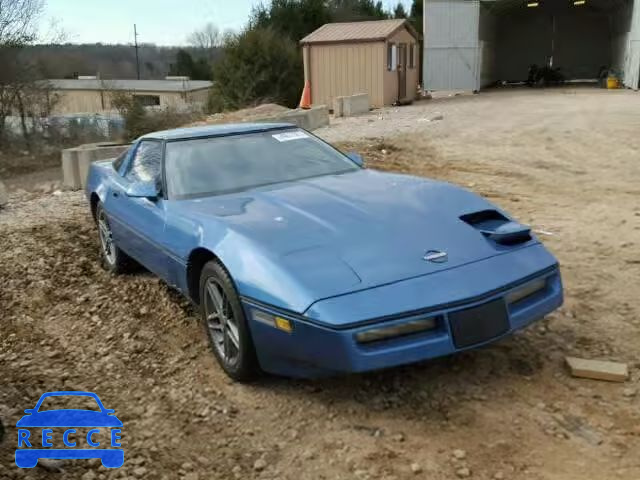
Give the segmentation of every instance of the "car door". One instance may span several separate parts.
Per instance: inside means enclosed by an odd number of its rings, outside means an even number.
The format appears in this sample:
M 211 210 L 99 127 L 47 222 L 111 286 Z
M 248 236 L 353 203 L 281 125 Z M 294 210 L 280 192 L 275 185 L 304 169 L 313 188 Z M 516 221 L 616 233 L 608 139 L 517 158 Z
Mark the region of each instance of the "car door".
M 166 204 L 161 191 L 161 179 L 163 148 L 163 141 L 149 139 L 140 141 L 137 145 L 118 185 L 114 185 L 108 195 L 106 209 L 111 221 L 112 230 L 116 244 L 132 257 L 144 266 L 165 279 L 167 274 L 166 255 L 162 246 L 165 229 Z M 131 188 L 140 183 L 152 183 L 156 185 L 158 194 L 157 198 L 134 197 L 126 194 Z

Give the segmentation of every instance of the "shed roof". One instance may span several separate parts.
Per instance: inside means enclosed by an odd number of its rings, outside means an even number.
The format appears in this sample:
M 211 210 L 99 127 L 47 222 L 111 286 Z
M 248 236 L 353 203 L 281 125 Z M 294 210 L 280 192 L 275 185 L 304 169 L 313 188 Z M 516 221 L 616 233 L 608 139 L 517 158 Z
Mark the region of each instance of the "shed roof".
M 208 81 L 184 80 L 133 80 L 129 79 L 113 80 L 91 79 L 50 79 L 48 82 L 51 88 L 61 90 L 115 90 L 138 91 L 167 92 L 178 92 L 191 91 L 209 88 L 212 86 L 212 82 Z
M 393 19 L 389 20 L 337 23 L 329 23 L 322 26 L 302 39 L 300 43 L 304 44 L 323 43 L 344 43 L 365 42 L 384 41 L 402 28 L 406 28 L 417 40 L 420 36 L 406 19 Z

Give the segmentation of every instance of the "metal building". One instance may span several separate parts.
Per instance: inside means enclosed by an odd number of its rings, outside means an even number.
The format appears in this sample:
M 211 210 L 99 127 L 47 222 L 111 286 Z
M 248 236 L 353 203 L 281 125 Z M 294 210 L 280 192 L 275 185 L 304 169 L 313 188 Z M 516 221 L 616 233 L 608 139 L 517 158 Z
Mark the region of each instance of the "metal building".
M 597 79 L 604 69 L 615 72 L 627 88 L 638 89 L 640 80 L 640 0 L 547 0 L 424 0 L 424 83 L 427 90 L 477 90 L 497 82 L 526 80 L 531 66 L 559 69 L 566 80 Z
M 331 108 L 335 97 L 365 93 L 369 94 L 371 105 L 375 107 L 411 101 L 416 97 L 420 64 L 419 35 L 405 19 L 326 24 L 302 39 L 305 80 L 309 82 L 311 87 L 311 102 L 315 105 L 323 104 Z

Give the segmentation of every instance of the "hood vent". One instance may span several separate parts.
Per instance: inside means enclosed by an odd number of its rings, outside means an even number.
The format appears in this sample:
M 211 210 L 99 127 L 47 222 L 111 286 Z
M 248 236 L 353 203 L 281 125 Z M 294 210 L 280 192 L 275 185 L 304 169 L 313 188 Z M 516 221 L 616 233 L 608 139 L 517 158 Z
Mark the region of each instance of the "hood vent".
M 460 219 L 481 232 L 484 236 L 501 245 L 511 246 L 525 243 L 532 240 L 530 227 L 518 223 L 510 220 L 496 210 L 485 210 L 461 216 Z

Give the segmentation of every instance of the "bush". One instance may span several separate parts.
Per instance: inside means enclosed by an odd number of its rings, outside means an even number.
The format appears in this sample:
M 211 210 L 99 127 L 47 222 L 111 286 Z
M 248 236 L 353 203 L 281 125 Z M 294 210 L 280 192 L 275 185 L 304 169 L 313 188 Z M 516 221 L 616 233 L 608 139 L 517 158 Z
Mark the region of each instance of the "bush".
M 125 124 L 125 140 L 132 141 L 148 133 L 180 127 L 194 120 L 197 116 L 191 112 L 181 113 L 172 108 L 168 107 L 160 110 L 151 110 L 144 107 L 141 103 L 134 95 L 124 92 L 113 92 L 111 102 L 113 106 L 119 113 L 123 119 Z
M 264 102 L 280 103 L 289 107 L 296 107 L 303 85 L 303 73 L 302 56 L 295 42 L 269 29 L 245 30 L 237 35 L 229 36 L 224 45 L 222 58 L 214 67 L 214 85 L 208 107 L 213 111 L 221 111 L 227 109 L 237 109 L 253 104 Z

